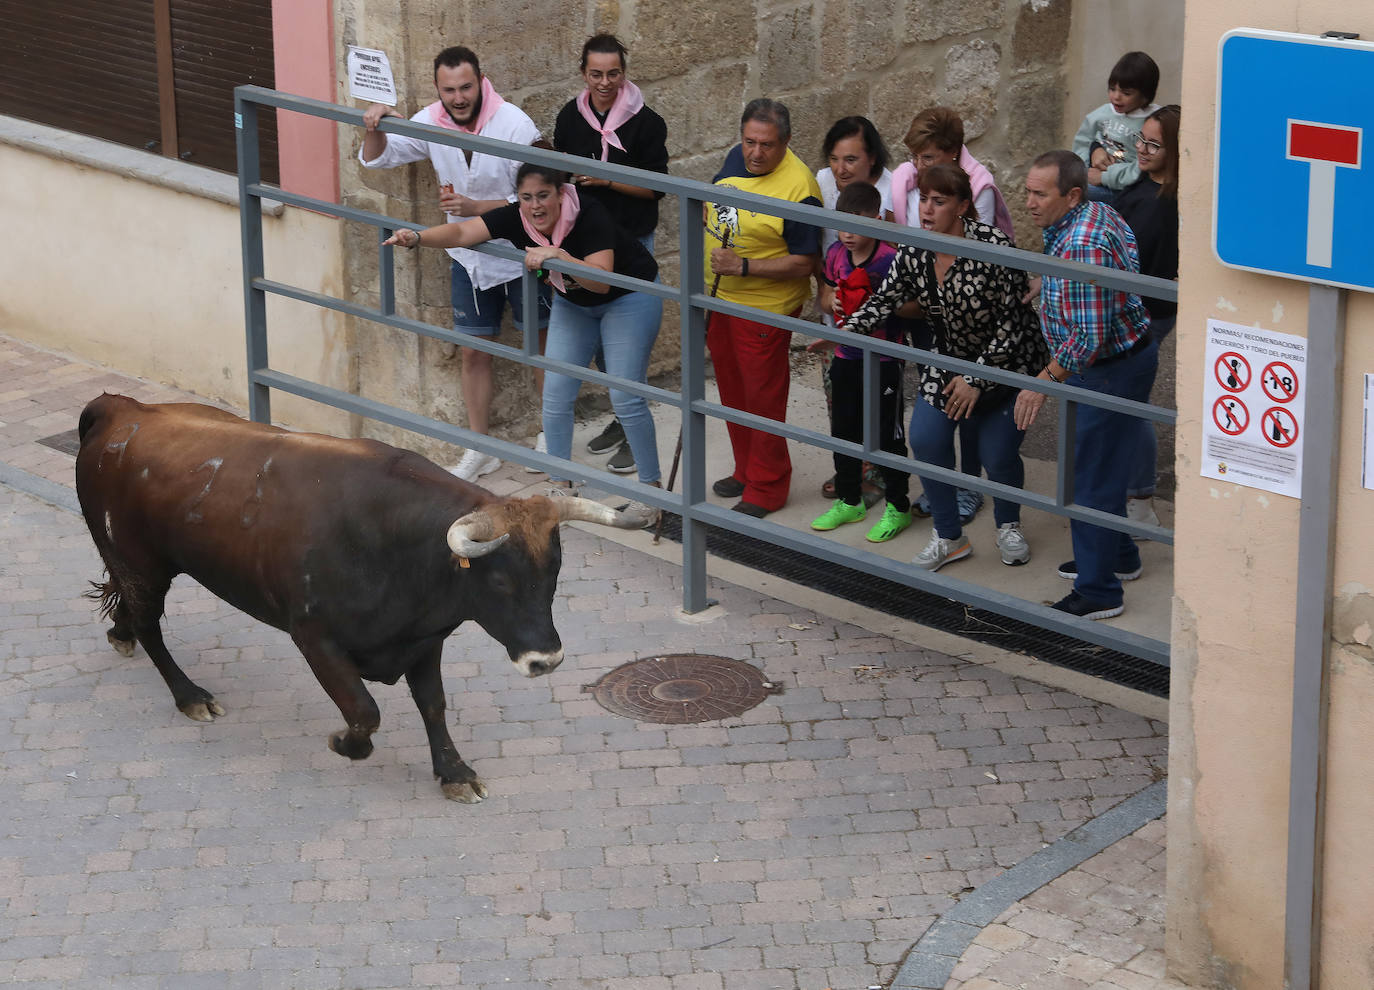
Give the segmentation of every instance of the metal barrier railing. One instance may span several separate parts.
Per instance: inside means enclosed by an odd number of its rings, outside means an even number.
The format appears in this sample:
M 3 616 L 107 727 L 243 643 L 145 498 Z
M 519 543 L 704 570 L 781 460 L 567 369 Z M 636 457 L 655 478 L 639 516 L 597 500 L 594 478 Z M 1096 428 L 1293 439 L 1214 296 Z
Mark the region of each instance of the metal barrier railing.
M 379 124 L 382 131 L 654 189 L 678 197 L 680 285 L 674 287 L 553 260 L 545 266 L 678 302 L 681 322 L 680 393 L 551 360 L 537 353 L 537 334 L 524 333 L 521 349 L 401 316 L 396 311 L 393 249 L 381 243 L 395 230 L 425 226 L 265 186 L 259 177 L 258 107 L 277 108 L 362 127 L 361 110 L 253 86 L 235 88 L 250 417 L 270 422 L 270 394 L 273 388 L 424 435 L 578 480 L 681 515 L 684 610 L 690 613 L 706 608 L 706 527 L 725 529 L 1168 666 L 1169 642 L 1065 614 L 1036 602 L 935 573 L 706 502 L 706 417 L 760 429 L 798 442 L 941 480 L 1053 514 L 1172 544 L 1172 531 L 1073 504 L 1073 419 L 1080 403 L 1172 426 L 1175 411 L 1042 380 L 723 301 L 704 292 L 703 204 L 722 203 L 820 227 L 851 230 L 897 244 L 907 244 L 1167 300 L 1177 298 L 1175 282 L 1062 260 L 1014 248 L 951 237 L 684 179 L 387 117 Z M 680 491 L 667 492 L 377 401 L 271 369 L 268 363 L 266 301 L 270 293 L 624 391 L 680 409 L 682 450 Z M 1056 491 L 1053 498 L 878 450 L 878 373 L 881 354 L 929 364 L 1046 394 L 1060 404 Z M 707 401 L 705 326 L 707 312 L 722 312 L 864 349 L 863 443 L 858 444 Z M 377 228 L 379 276 L 377 308 L 268 279 L 264 268 L 261 203 L 264 198 Z M 524 313 L 535 314 L 537 284 L 529 271 L 523 275 Z M 488 242 L 476 250 L 518 260 L 524 252 Z

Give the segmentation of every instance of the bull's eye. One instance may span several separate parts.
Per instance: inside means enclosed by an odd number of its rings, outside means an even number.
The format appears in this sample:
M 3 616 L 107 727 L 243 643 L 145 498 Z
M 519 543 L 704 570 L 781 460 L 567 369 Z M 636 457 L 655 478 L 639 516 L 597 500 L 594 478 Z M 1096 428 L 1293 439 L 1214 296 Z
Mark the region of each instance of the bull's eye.
M 506 574 L 498 572 L 492 575 L 490 582 L 491 587 L 494 592 L 503 596 L 510 596 L 513 592 L 513 586 L 511 580 Z

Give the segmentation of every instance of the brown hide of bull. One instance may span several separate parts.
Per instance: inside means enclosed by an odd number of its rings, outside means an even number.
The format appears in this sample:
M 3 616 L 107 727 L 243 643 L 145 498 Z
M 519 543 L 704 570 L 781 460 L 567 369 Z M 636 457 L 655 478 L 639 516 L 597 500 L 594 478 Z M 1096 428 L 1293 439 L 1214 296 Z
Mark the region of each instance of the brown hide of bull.
M 330 748 L 355 760 L 369 756 L 380 713 L 363 680 L 394 683 L 404 675 L 427 729 L 435 772 L 448 798 L 481 801 L 486 789 L 459 755 L 447 730 L 440 660 L 443 640 L 463 621 L 473 618 L 506 647 L 513 663 L 528 676 L 549 672 L 564 655 L 550 612 L 562 554 L 557 531 L 563 499 L 502 499 L 454 477 L 420 456 L 374 441 L 296 434 L 195 404 L 145 405 L 127 397 L 105 394 L 82 412 L 76 474 L 81 509 L 110 577 L 97 587 L 103 612 L 114 621 L 107 637 L 126 656 L 141 642 L 165 680 L 180 711 L 205 722 L 225 713 L 222 705 L 183 673 L 162 642 L 160 620 L 171 579 L 184 572 L 228 603 L 289 634 L 346 720 L 346 728 L 330 737 Z M 460 560 L 445 540 L 451 526 L 465 516 L 496 538 Z

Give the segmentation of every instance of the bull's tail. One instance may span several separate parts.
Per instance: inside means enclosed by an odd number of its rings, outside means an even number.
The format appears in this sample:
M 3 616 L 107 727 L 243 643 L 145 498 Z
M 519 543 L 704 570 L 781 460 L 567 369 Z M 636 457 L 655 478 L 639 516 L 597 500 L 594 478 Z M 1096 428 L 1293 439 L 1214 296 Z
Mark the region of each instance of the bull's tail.
M 84 597 L 98 602 L 98 611 L 101 618 L 109 620 L 122 601 L 121 591 L 112 579 L 104 582 L 90 582 L 90 588 L 84 593 Z

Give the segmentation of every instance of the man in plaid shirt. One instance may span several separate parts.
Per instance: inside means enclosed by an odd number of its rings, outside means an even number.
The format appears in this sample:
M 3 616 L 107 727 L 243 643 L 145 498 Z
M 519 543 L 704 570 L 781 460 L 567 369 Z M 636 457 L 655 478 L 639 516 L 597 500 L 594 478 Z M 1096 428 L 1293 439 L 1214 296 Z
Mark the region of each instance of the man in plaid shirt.
M 1038 377 L 1146 403 L 1157 370 L 1157 343 L 1150 332 L 1148 315 L 1138 295 L 1048 276 L 1041 285 L 1041 324 L 1052 357 Z M 1087 174 L 1083 161 L 1070 151 L 1051 151 L 1036 158 L 1026 180 L 1027 207 L 1034 223 L 1042 228 L 1046 253 L 1064 259 L 1138 273 L 1137 243 L 1129 227 L 1111 207 L 1087 200 Z M 1127 489 L 1139 434 L 1130 416 L 1081 404 L 1078 408 L 1075 434 L 1074 501 L 1079 505 L 1125 517 Z M 1075 559 L 1059 566 L 1058 575 L 1074 580 L 1073 591 L 1054 605 L 1056 609 L 1089 619 L 1110 618 L 1124 610 L 1122 582 L 1140 577 L 1142 560 L 1134 541 L 1124 533 L 1072 520 L 1070 528 Z M 1041 393 L 1021 391 L 1014 414 L 1019 428 L 1029 428 L 1045 399 Z

